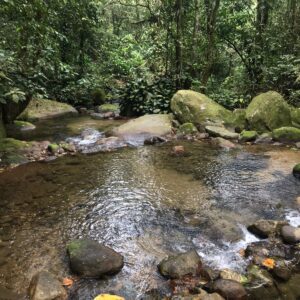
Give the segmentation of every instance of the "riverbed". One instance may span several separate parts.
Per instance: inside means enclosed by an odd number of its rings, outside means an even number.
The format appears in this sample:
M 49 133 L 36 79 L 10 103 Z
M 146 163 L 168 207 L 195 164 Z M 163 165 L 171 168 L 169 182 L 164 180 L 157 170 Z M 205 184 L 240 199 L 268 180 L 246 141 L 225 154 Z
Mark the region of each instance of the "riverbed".
M 292 175 L 291 169 L 300 159 L 300 152 L 284 147 L 263 145 L 249 146 L 228 150 L 220 149 L 205 141 L 174 141 L 169 143 L 151 146 L 129 147 L 109 152 L 90 155 L 79 154 L 61 157 L 54 161 L 26 164 L 0 174 L 0 239 L 2 243 L 0 250 L 0 285 L 25 295 L 32 276 L 38 271 L 46 269 L 62 277 L 71 277 L 66 252 L 66 243 L 74 238 L 89 237 L 110 246 L 125 257 L 125 266 L 119 274 L 99 280 L 76 280 L 70 291 L 70 299 L 91 299 L 101 293 L 115 293 L 128 299 L 137 299 L 147 291 L 155 288 L 167 289 L 166 281 L 157 273 L 157 265 L 166 255 L 196 248 L 206 264 L 219 269 L 229 268 L 242 272 L 246 264 L 238 251 L 257 238 L 246 231 L 246 226 L 260 218 L 287 220 L 294 225 L 300 225 L 300 214 L 295 200 L 300 194 L 300 183 Z M 41 121 L 36 131 L 21 134 L 24 140 L 60 140 L 78 136 L 86 127 L 104 131 L 124 121 L 94 121 L 86 118 Z M 173 145 L 183 145 L 189 155 L 179 157 L 170 155 Z

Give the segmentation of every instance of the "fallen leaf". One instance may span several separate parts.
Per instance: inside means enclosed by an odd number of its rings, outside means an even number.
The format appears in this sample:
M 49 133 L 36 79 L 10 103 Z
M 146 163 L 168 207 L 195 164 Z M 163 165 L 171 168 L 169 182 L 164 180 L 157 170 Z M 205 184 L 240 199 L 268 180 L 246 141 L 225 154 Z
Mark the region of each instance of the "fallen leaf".
M 73 279 L 69 278 L 64 278 L 63 281 L 63 286 L 67 286 L 68 287 L 72 286 L 74 282 Z
M 273 269 L 275 266 L 275 261 L 273 259 L 269 258 L 265 259 L 262 263 L 262 265 L 270 269 Z
M 125 300 L 125 298 L 119 296 L 106 294 L 102 294 L 98 295 L 95 299 L 94 297 L 94 300 Z

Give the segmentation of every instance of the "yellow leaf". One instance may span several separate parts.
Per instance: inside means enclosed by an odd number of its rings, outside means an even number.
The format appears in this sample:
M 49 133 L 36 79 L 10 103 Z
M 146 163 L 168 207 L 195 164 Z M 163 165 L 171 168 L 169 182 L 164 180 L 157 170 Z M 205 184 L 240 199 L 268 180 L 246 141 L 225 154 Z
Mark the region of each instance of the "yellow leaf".
M 125 298 L 119 296 L 106 294 L 102 294 L 98 295 L 95 299 L 94 297 L 94 300 L 125 300 Z
M 262 263 L 262 265 L 270 269 L 273 269 L 275 266 L 275 261 L 273 259 L 269 258 L 265 259 Z

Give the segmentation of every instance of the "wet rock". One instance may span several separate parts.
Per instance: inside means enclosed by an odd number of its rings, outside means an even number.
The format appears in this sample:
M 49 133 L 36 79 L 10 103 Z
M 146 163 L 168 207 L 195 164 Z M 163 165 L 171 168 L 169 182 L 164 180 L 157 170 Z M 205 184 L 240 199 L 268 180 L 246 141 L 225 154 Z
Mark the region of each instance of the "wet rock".
M 296 178 L 300 179 L 300 164 L 298 164 L 294 166 L 293 170 L 293 174 Z
M 90 115 L 92 119 L 97 120 L 101 120 L 105 119 L 105 117 L 103 113 L 91 113 Z
M 53 154 L 57 153 L 58 152 L 60 148 L 58 144 L 52 143 L 53 144 L 49 144 L 48 147 L 48 151 Z
M 241 132 L 245 129 L 246 123 L 246 110 L 244 109 L 236 109 L 233 111 L 234 125 L 235 131 L 240 133 Z
M 300 197 L 297 197 L 296 199 L 296 203 L 299 207 L 300 205 Z
M 188 90 L 179 90 L 173 97 L 171 101 L 171 109 L 174 114 L 178 120 L 182 123 L 192 123 L 196 126 L 205 124 L 209 121 L 216 123 L 232 123 L 233 120 L 232 113 L 205 95 L 203 94 Z
M 239 283 L 242 283 L 247 281 L 246 277 L 232 270 L 228 269 L 225 269 L 220 272 L 220 278 L 223 279 L 227 279 L 235 281 Z
M 161 261 L 158 267 L 160 273 L 164 276 L 173 279 L 177 279 L 182 277 L 186 275 L 198 275 L 200 270 L 202 266 L 201 258 L 195 250 L 191 250 L 191 251 L 168 257 Z
M 247 275 L 249 279 L 248 280 L 253 283 L 253 282 L 260 285 L 265 286 L 273 286 L 273 280 L 271 276 L 267 270 L 263 269 L 256 265 L 255 265 L 252 264 L 247 267 Z
M 59 145 L 63 148 L 62 149 L 68 152 L 76 152 L 76 148 L 74 144 L 67 143 L 63 143 Z
M 210 294 L 205 291 L 202 289 L 200 289 L 198 293 L 193 295 L 183 296 L 178 295 L 171 298 L 171 300 L 224 300 L 224 298 L 218 294 L 216 293 L 214 293 Z M 160 300 L 162 299 L 161 297 Z
M 300 228 L 292 227 L 294 226 L 284 225 L 281 230 L 281 234 L 283 241 L 290 244 L 299 243 L 300 241 Z
M 144 145 L 153 145 L 166 142 L 166 139 L 162 138 L 163 137 L 159 137 L 153 136 L 155 137 L 151 137 L 147 139 L 144 141 Z
M 245 131 L 242 131 L 239 137 L 239 141 L 243 143 L 244 142 L 251 142 L 255 141 L 258 136 L 258 133 L 255 131 L 249 131 L 243 130 Z
M 242 300 L 247 299 L 247 293 L 243 285 L 237 282 L 232 280 L 223 279 L 219 279 L 212 283 L 212 290 L 217 293 L 221 295 L 223 297 L 228 300 Z
M 14 125 L 22 131 L 25 131 L 32 130 L 36 129 L 36 126 L 29 122 L 15 120 L 14 123 Z
M 24 295 L 20 295 L 16 293 L 9 289 L 3 288 L 5 287 L 0 287 L 0 299 L 7 300 L 24 300 L 26 299 Z
M 276 262 L 276 265 L 272 271 L 272 275 L 274 275 L 274 277 L 279 279 L 283 281 L 288 281 L 291 277 L 292 273 L 291 270 L 284 262 L 280 263 Z
M 224 127 L 218 126 L 206 126 L 205 129 L 209 134 L 210 135 L 214 137 L 220 137 L 226 139 L 238 139 L 239 136 L 240 135 L 234 132 L 230 131 Z
M 283 127 L 273 130 L 273 139 L 278 142 L 284 143 L 287 142 L 287 143 L 292 142 L 299 142 L 300 140 L 300 129 L 293 127 Z
M 98 278 L 106 274 L 114 274 L 120 271 L 123 267 L 124 263 L 122 255 L 121 255 L 110 248 L 98 243 L 97 241 L 86 239 L 81 239 L 79 240 L 75 240 L 68 244 L 67 249 L 68 254 L 70 259 L 71 270 L 75 273 L 83 277 L 90 278 Z
M 271 133 L 264 133 L 260 135 L 259 135 L 256 140 L 255 143 L 256 144 L 268 144 L 272 143 L 273 140 L 272 135 Z
M 221 148 L 228 149 L 232 149 L 236 148 L 236 145 L 233 143 L 232 142 L 220 137 L 216 138 L 215 137 L 212 141 L 213 144 L 219 146 Z
M 61 284 L 56 277 L 52 274 L 46 271 L 42 271 L 34 276 L 31 281 L 29 289 L 29 294 L 30 300 L 63 300 L 67 299 L 67 294 L 65 290 Z
M 141 300 L 160 300 L 164 298 L 164 296 L 162 292 L 160 290 L 156 289 L 153 289 L 148 291 L 140 298 L 138 299 Z
M 288 282 L 284 282 L 278 283 L 277 287 L 281 294 L 283 299 L 292 300 L 300 299 L 300 288 L 299 290 L 300 282 L 300 274 L 294 274 L 290 279 Z M 274 298 L 268 298 L 271 299 L 276 299 Z M 259 299 L 262 300 L 262 299 L 263 298 Z
M 261 238 L 267 238 L 271 236 L 279 235 L 281 227 L 287 224 L 287 222 L 283 222 L 271 220 L 259 220 L 254 223 L 255 224 L 250 225 L 247 229 L 252 233 L 256 235 Z

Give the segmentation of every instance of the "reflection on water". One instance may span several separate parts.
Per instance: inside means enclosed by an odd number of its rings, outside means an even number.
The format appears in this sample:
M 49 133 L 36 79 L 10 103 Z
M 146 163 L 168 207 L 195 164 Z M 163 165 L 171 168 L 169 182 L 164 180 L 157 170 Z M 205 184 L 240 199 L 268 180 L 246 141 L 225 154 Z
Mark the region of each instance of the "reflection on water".
M 114 292 L 133 300 L 149 289 L 164 286 L 165 282 L 157 273 L 156 264 L 168 254 L 196 247 L 207 263 L 215 267 L 228 267 L 240 270 L 243 266 L 237 251 L 256 238 L 245 231 L 245 225 L 260 217 L 293 219 L 288 213 L 295 208 L 294 199 L 300 195 L 300 183 L 293 178 L 290 170 L 300 157 L 297 152 L 252 147 L 224 152 L 203 143 L 197 142 L 185 145 L 191 155 L 184 157 L 174 157 L 169 155 L 172 145 L 152 146 L 120 150 L 115 152 L 61 158 L 51 163 L 37 163 L 21 166 L 0 175 L 0 238 L 3 242 L 0 248 L 0 284 L 24 293 L 31 278 L 37 270 L 46 269 L 64 277 L 70 275 L 65 252 L 65 243 L 73 238 L 90 237 L 104 243 L 122 253 L 125 258 L 125 267 L 117 276 L 100 280 L 80 280 L 75 283 L 71 293 L 71 299 L 91 299 L 99 293 Z

